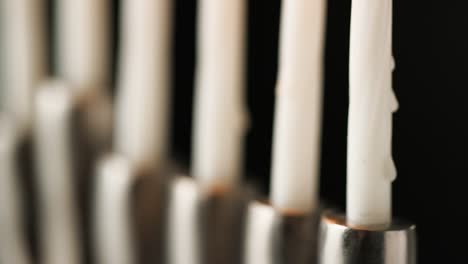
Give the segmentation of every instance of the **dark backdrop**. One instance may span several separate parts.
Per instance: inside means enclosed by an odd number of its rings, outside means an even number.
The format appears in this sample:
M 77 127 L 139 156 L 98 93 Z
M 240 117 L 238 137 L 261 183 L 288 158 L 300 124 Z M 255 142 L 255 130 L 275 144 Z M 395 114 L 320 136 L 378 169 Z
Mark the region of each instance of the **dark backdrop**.
M 394 133 L 393 152 L 398 171 L 398 177 L 394 184 L 394 214 L 417 223 L 419 235 L 419 263 L 463 263 L 463 218 L 462 213 L 467 207 L 464 203 L 464 178 L 466 171 L 462 141 L 468 134 L 467 128 L 468 112 L 465 106 L 468 102 L 465 77 L 468 73 L 468 19 L 463 4 L 452 1 L 418 1 L 394 0 L 394 33 L 393 50 L 397 65 L 394 74 L 394 88 L 401 107 L 394 116 Z M 246 173 L 248 180 L 257 182 L 264 194 L 268 194 L 270 165 L 274 94 L 277 70 L 278 32 L 281 0 L 250 0 L 249 5 L 247 87 L 251 126 L 246 143 Z M 348 101 L 348 73 L 350 0 L 329 0 L 328 6 L 324 108 L 321 181 L 321 194 L 324 200 L 343 208 L 345 207 L 347 107 Z M 174 99 L 173 140 L 174 152 L 179 159 L 189 163 L 194 63 L 196 1 L 178 0 L 176 10 Z
M 394 116 L 394 129 L 393 152 L 398 171 L 398 177 L 394 184 L 394 215 L 409 219 L 418 225 L 419 239 L 419 263 L 463 263 L 467 261 L 463 258 L 464 219 L 465 202 L 466 146 L 463 139 L 468 135 L 466 123 L 468 118 L 466 77 L 468 73 L 468 19 L 463 1 L 420 1 L 394 0 L 394 35 L 393 48 L 396 64 L 394 75 L 394 88 L 401 107 Z M 247 86 L 251 126 L 246 143 L 246 179 L 257 184 L 262 192 L 267 196 L 269 183 L 274 96 L 277 69 L 278 33 L 280 10 L 280 0 L 247 0 L 249 4 Z M 321 182 L 322 199 L 341 208 L 345 207 L 347 106 L 348 102 L 348 69 L 349 25 L 351 0 L 329 0 L 328 7 L 324 107 Z M 173 131 L 172 144 L 174 157 L 188 167 L 190 162 L 192 103 L 195 56 L 196 0 L 177 0 L 175 7 L 173 117 L 172 127 Z M 114 56 L 118 43 L 118 1 L 114 2 Z

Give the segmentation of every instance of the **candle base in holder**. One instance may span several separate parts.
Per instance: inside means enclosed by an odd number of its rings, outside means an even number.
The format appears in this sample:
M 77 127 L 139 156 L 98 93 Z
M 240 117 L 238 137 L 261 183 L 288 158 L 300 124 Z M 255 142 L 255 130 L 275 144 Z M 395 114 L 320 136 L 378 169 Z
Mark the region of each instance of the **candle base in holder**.
M 225 191 L 208 193 L 208 195 L 200 199 L 199 210 L 199 222 L 201 245 L 201 257 L 203 264 L 216 264 L 220 263 L 227 264 L 236 264 L 241 263 L 242 251 L 242 245 L 245 215 L 248 197 L 243 195 L 245 193 L 239 189 Z
M 132 217 L 132 221 L 136 251 L 137 263 L 164 263 L 164 231 L 166 227 L 164 216 L 167 210 L 168 196 L 167 190 L 169 182 L 169 176 L 173 168 L 169 167 L 159 171 L 151 170 L 142 170 L 138 171 L 134 181 L 131 200 L 130 204 Z
M 94 217 L 95 229 L 93 233 L 95 237 L 95 263 L 164 263 L 163 238 L 165 228 L 164 217 L 166 213 L 167 203 L 168 176 L 172 174 L 173 167 L 171 164 L 161 169 L 145 167 L 137 167 L 123 154 L 112 153 L 105 156 L 99 163 L 96 177 Z
M 416 264 L 416 229 L 415 225 L 402 221 L 394 220 L 392 224 L 384 230 L 374 231 L 367 230 L 350 227 L 346 222 L 345 215 L 332 211 L 328 211 L 322 216 L 319 237 L 319 241 L 318 264 Z
M 208 193 L 202 192 L 195 180 L 189 177 L 179 176 L 174 179 L 170 187 L 166 240 L 166 263 L 177 264 L 241 264 L 243 235 L 245 211 L 249 195 L 240 188 L 229 191 Z
M 317 212 L 306 214 L 293 214 L 281 213 L 271 206 L 267 204 L 259 202 L 254 202 L 249 205 L 247 216 L 247 227 L 245 237 L 244 263 L 249 264 L 311 264 L 316 263 L 316 256 L 317 234 L 319 218 L 319 213 Z

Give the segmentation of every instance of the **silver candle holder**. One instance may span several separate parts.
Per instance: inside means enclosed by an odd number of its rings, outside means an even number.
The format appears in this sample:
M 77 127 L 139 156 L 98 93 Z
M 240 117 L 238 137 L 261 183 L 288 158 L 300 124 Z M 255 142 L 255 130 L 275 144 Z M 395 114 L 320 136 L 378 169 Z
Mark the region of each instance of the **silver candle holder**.
M 408 222 L 398 220 L 394 220 L 390 226 L 381 230 L 369 230 L 359 229 L 348 225 L 344 215 L 335 211 L 328 211 L 322 216 L 319 235 L 319 241 L 318 264 L 417 264 L 416 231 L 416 226 Z
M 245 232 L 244 251 L 244 264 L 312 264 L 316 263 L 317 245 L 317 236 L 319 217 L 319 209 L 315 212 L 305 214 L 280 212 L 271 206 L 265 203 L 254 201 L 249 206 L 247 217 L 247 227 Z
M 236 264 L 241 263 L 242 255 L 242 247 L 244 224 L 247 201 L 251 195 L 240 188 L 228 191 L 212 192 L 206 192 L 202 190 L 193 178 L 182 176 L 177 176 L 170 185 L 169 192 L 167 224 L 166 243 L 166 264 Z

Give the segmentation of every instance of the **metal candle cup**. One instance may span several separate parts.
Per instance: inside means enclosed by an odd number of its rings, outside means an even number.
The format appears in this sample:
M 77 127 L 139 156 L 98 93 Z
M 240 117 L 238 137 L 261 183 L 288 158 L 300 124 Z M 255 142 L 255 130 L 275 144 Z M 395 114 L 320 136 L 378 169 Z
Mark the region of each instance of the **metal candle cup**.
M 413 224 L 402 221 L 394 220 L 388 228 L 381 230 L 367 230 L 351 227 L 347 224 L 344 215 L 331 211 L 325 213 L 322 217 L 320 226 L 318 260 L 318 264 L 416 264 L 416 228 Z
M 207 264 L 213 263 L 236 264 L 241 263 L 245 211 L 249 195 L 240 188 L 231 190 L 213 191 L 202 191 L 198 184 L 193 178 L 185 177 L 176 177 L 170 186 L 169 193 L 166 244 L 166 262 L 173 264 L 196 264 L 200 263 Z
M 252 202 L 249 207 L 247 218 L 247 227 L 245 237 L 244 263 L 249 264 L 312 264 L 316 263 L 317 245 L 317 236 L 319 217 L 318 212 L 304 214 L 300 213 L 286 213 L 278 211 L 270 205 L 259 202 Z

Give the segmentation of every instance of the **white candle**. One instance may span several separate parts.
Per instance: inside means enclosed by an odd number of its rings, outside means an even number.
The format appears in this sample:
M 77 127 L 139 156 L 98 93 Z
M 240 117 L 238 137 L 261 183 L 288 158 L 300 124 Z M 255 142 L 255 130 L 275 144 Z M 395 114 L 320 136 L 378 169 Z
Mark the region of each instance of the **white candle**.
M 348 134 L 347 211 L 347 219 L 350 224 L 369 228 L 388 225 L 391 221 L 391 184 L 397 173 L 391 155 L 392 113 L 397 110 L 398 105 L 391 86 L 392 72 L 394 65 L 392 54 L 392 0 L 354 0 L 352 6 L 350 52 L 350 96 Z
M 45 75 L 46 67 L 46 60 L 44 20 L 44 1 L 40 0 L 35 1 L 27 0 L 0 0 L 0 24 L 2 28 L 1 32 L 0 41 L 2 41 L 2 54 L 0 63 L 3 73 L 1 86 L 4 90 L 2 94 L 3 108 L 7 111 L 14 115 L 19 127 L 19 133 L 24 133 L 31 127 L 32 109 L 32 101 L 36 86 Z
M 234 186 L 242 173 L 243 138 L 245 130 L 244 87 L 245 27 L 245 0 L 200 0 L 198 14 L 198 59 L 196 81 L 196 95 L 195 99 L 192 164 L 193 164 L 192 174 L 197 178 L 204 188 L 210 189 L 219 188 L 226 189 Z
M 325 0 L 284 0 L 282 10 L 280 49 L 279 77 L 277 85 L 277 98 L 275 116 L 272 168 L 271 201 L 274 206 L 282 210 L 301 212 L 307 212 L 314 209 L 318 203 L 318 187 L 322 98 L 323 49 L 325 16 Z
M 169 91 L 170 81 L 170 56 L 171 50 L 170 46 L 171 40 L 172 0 L 125 0 L 122 7 L 123 13 L 122 18 L 122 45 L 119 64 L 117 108 L 116 117 L 115 145 L 116 151 L 129 157 L 137 166 L 158 167 L 164 163 L 166 156 L 168 142 L 170 95 Z
M 72 125 L 73 93 L 68 84 L 56 80 L 45 83 L 40 87 L 36 98 L 34 135 L 36 167 L 37 171 L 38 204 L 41 217 L 39 231 L 40 237 L 41 263 L 54 264 L 61 264 L 65 263 L 74 264 L 81 263 L 81 251 L 79 245 L 79 232 L 74 186 L 72 140 Z
M 110 68 L 109 56 L 110 50 L 110 25 L 110 11 L 109 0 L 56 0 L 56 39 L 57 51 L 56 60 L 57 74 L 67 81 L 83 95 L 92 93 L 98 88 L 102 88 L 108 85 Z
M 26 264 L 31 263 L 30 255 L 28 249 L 23 228 L 23 217 L 21 212 L 22 204 L 19 182 L 19 176 L 17 170 L 17 155 L 16 151 L 19 139 L 15 124 L 12 119 L 2 114 L 0 117 L 0 224 L 0 263 L 7 263 Z
M 134 171 L 128 160 L 122 156 L 116 155 L 112 155 L 107 157 L 99 163 L 97 169 L 96 202 L 94 210 L 95 223 L 94 232 L 96 240 L 95 246 L 96 248 L 96 263 L 104 263 L 127 264 L 135 263 L 134 246 L 132 234 L 130 202 L 132 186 L 135 178 Z

